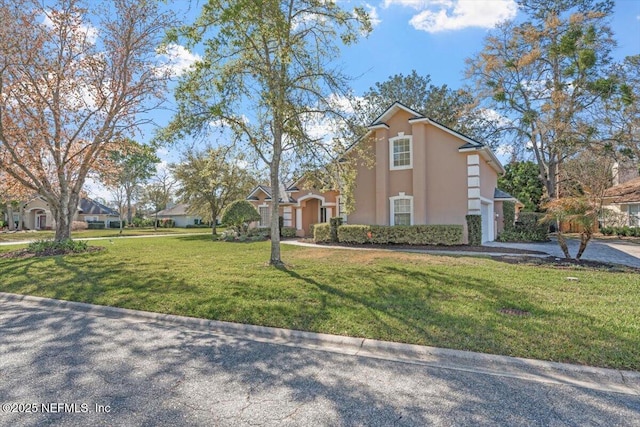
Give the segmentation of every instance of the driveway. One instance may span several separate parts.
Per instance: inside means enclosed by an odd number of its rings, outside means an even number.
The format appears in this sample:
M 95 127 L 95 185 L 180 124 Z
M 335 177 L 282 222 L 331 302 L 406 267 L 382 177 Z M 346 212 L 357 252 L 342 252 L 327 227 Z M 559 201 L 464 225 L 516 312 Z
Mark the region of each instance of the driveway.
M 589 243 L 581 259 L 620 264 L 640 268 L 640 245 L 626 241 L 620 240 L 603 240 L 593 239 Z M 519 243 L 487 242 L 482 245 L 498 248 L 504 247 L 515 248 L 545 252 L 555 257 L 564 258 L 562 251 L 554 238 L 551 242 Z M 579 241 L 575 239 L 567 239 L 568 246 L 572 257 L 577 253 L 579 246 Z
M 194 426 L 357 425 L 394 426 L 637 426 L 640 421 L 640 374 L 598 369 L 364 340 L 197 320 L 0 294 L 0 425 L 25 426 L 190 425 Z

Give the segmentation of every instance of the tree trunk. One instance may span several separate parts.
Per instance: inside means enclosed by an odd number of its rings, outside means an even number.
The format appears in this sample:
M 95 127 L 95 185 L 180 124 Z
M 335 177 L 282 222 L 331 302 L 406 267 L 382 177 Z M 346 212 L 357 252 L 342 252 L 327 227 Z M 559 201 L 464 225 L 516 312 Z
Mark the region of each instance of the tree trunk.
M 71 229 L 73 220 L 77 211 L 78 202 L 79 196 L 76 194 L 63 192 L 57 200 L 47 200 L 52 211 L 56 223 L 54 240 L 58 242 L 69 239 L 71 239 Z
M 132 218 L 131 199 L 131 195 L 127 195 L 127 224 L 130 225 L 132 224 Z
M 15 223 L 13 217 L 13 208 L 11 204 L 12 203 L 8 203 L 6 207 L 7 214 L 8 230 L 11 231 L 15 231 L 16 228 Z
M 580 260 L 582 255 L 588 244 L 591 238 L 591 234 L 589 233 L 582 233 L 581 236 L 581 240 L 579 249 L 577 254 L 576 257 L 577 260 Z
M 24 228 L 24 205 L 21 203 L 19 207 L 19 217 L 18 221 L 17 230 L 22 231 Z
M 274 136 L 273 155 L 270 167 L 270 176 L 272 205 L 271 214 L 271 248 L 270 265 L 280 267 L 284 265 L 281 259 L 279 225 L 279 188 L 280 184 L 279 179 L 279 173 L 281 150 L 281 142 L 282 136 L 281 132 L 276 131 Z
M 558 229 L 557 235 L 558 243 L 566 259 L 572 259 L 569 252 L 566 240 L 560 229 Z

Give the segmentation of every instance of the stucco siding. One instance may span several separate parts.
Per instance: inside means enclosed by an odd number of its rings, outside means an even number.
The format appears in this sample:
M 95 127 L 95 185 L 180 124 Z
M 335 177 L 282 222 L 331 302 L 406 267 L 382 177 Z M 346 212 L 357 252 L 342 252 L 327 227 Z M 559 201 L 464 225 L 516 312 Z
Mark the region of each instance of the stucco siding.
M 466 224 L 467 204 L 467 178 L 466 155 L 457 151 L 461 144 L 459 139 L 433 126 L 426 126 L 426 184 L 427 224 Z

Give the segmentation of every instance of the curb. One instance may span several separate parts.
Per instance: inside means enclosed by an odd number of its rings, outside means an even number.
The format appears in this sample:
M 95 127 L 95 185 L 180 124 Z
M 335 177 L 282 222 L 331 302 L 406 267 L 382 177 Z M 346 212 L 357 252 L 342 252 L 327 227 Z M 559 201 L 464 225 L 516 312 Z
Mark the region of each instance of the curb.
M 429 367 L 511 378 L 557 385 L 565 385 L 595 390 L 640 396 L 640 372 L 595 367 L 465 351 L 352 337 L 227 322 L 128 309 L 0 292 L 0 303 L 25 303 L 34 306 L 62 309 L 97 316 L 142 322 L 146 321 L 183 326 L 252 341 L 323 351 L 396 362 L 424 365 Z

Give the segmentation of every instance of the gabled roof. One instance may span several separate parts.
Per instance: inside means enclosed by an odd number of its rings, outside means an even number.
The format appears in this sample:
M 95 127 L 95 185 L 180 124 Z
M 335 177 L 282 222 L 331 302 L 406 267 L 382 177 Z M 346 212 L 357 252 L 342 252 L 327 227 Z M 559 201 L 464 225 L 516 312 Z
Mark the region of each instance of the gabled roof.
M 605 191 L 604 196 L 609 202 L 618 204 L 631 203 L 640 203 L 640 177 L 628 181 L 609 188 Z
M 259 190 L 260 191 L 264 192 L 266 196 L 265 200 L 271 200 L 272 196 L 272 187 L 263 185 L 259 185 L 253 189 L 247 197 L 246 200 L 255 201 L 259 200 L 256 194 Z M 287 188 L 286 189 L 284 185 L 280 185 L 280 196 L 279 201 L 284 204 L 291 203 L 296 203 L 296 200 L 290 196 L 287 192 L 294 191 L 298 189 Z
M 438 128 L 462 140 L 465 143 L 457 149 L 461 152 L 478 151 L 487 162 L 499 173 L 504 173 L 505 171 L 502 165 L 493 152 L 486 144 L 475 140 L 440 123 L 423 115 L 401 103 L 396 101 L 389 107 L 368 126 L 369 132 L 350 146 L 347 150 L 348 152 L 359 142 L 371 133 L 373 130 L 383 128 L 390 128 L 384 121 L 388 120 L 399 111 L 404 111 L 414 116 L 407 120 L 411 123 L 426 123 Z
M 518 199 L 506 192 L 495 187 L 494 192 L 494 201 L 509 201 L 513 202 L 517 205 L 523 207 L 524 207 L 524 204 L 518 200 Z
M 157 216 L 184 216 L 189 215 L 188 211 L 190 204 L 177 204 L 173 206 L 157 212 Z
M 79 213 L 86 215 L 100 215 L 119 216 L 118 212 L 100 203 L 90 199 L 86 198 L 82 198 L 79 200 L 78 207 Z

